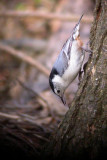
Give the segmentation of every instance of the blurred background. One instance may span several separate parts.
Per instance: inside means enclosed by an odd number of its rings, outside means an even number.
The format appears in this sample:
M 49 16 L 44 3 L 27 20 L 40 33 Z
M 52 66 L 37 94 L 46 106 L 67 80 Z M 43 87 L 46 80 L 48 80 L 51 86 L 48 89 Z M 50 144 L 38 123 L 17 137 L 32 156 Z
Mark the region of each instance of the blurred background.
M 59 123 L 67 111 L 68 109 L 61 102 L 52 92 L 49 85 L 48 81 L 48 77 L 54 62 L 61 50 L 64 43 L 71 33 L 73 28 L 80 17 L 84 11 L 86 11 L 81 24 L 81 30 L 80 34 L 85 46 L 89 39 L 90 29 L 93 18 L 93 11 L 95 3 L 94 0 L 0 0 L 0 118 L 8 118 L 11 120 L 15 120 L 19 122 L 25 121 L 34 124 L 47 127 L 52 129 Z M 75 95 L 78 88 L 78 77 L 68 88 L 66 92 L 66 97 L 68 105 L 70 105 Z M 88 59 L 89 54 L 86 52 L 84 64 Z

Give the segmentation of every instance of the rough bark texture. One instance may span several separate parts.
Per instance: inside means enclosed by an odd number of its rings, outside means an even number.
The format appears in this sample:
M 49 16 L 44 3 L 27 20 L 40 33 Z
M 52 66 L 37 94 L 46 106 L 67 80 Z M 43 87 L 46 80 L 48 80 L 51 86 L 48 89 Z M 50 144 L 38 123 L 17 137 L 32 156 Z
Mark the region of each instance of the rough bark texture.
M 67 158 L 78 159 L 91 159 L 104 158 L 107 147 L 107 138 L 106 134 L 107 129 L 106 104 L 107 97 L 106 96 L 106 85 L 107 87 L 106 81 L 107 77 L 106 72 L 106 64 L 107 42 L 107 1 L 105 0 L 96 0 L 96 6 L 94 14 L 94 21 L 91 29 L 90 38 L 90 46 L 93 52 L 92 56 L 89 60 L 84 77 L 81 83 L 75 98 L 69 110 L 65 116 L 57 131 L 53 137 L 50 144 L 46 147 L 45 152 L 48 158 L 51 157 L 59 158 L 59 157 L 63 159 Z

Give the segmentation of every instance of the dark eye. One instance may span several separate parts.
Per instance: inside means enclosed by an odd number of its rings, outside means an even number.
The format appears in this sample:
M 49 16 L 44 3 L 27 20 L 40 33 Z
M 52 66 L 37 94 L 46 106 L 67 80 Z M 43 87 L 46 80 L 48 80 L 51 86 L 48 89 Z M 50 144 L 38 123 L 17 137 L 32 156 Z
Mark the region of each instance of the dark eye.
M 60 93 L 60 90 L 57 90 L 57 93 Z

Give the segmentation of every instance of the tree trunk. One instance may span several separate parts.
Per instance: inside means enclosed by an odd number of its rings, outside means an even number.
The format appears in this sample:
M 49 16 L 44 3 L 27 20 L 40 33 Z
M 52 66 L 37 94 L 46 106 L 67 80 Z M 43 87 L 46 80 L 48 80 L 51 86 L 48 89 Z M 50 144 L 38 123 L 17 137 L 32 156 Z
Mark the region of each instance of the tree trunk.
M 105 154 L 105 150 L 107 149 L 107 139 L 106 132 L 107 128 L 106 123 L 107 125 L 106 112 L 106 99 L 107 101 L 106 92 L 106 77 L 107 79 L 106 70 L 106 61 L 105 61 L 107 49 L 107 19 L 106 21 L 107 15 L 107 0 L 97 0 L 94 15 L 94 21 L 91 29 L 90 38 L 90 46 L 93 53 L 91 58 L 89 58 L 84 77 L 81 83 L 75 98 L 69 110 L 66 114 L 58 129 L 55 134 L 51 139 L 51 141 L 45 149 L 45 153 L 49 159 L 49 157 L 61 158 L 63 159 L 67 158 L 78 159 L 92 159 L 103 158 Z

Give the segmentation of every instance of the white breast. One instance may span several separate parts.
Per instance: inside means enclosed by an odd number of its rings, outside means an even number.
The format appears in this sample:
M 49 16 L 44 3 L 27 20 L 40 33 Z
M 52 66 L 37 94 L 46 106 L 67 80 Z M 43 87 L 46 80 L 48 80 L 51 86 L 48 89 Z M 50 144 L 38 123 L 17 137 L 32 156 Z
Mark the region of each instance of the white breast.
M 82 51 L 78 46 L 77 42 L 75 40 L 72 45 L 72 47 L 70 55 L 69 66 L 67 70 L 65 72 L 62 78 L 63 78 L 65 88 L 68 87 L 68 86 L 76 77 L 79 72 L 84 59 L 84 53 L 83 55 Z
M 54 83 L 60 83 L 64 88 L 65 89 L 69 86 L 71 82 L 75 79 L 79 72 L 83 62 L 84 58 L 84 53 L 83 55 L 82 51 L 78 45 L 76 41 L 74 41 L 72 45 L 72 48 L 70 54 L 70 59 L 68 63 L 69 63 L 68 66 L 69 66 L 65 72 L 64 73 L 62 77 L 58 76 L 60 75 L 55 75 L 52 81 Z

